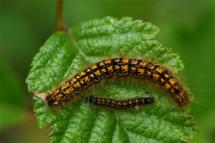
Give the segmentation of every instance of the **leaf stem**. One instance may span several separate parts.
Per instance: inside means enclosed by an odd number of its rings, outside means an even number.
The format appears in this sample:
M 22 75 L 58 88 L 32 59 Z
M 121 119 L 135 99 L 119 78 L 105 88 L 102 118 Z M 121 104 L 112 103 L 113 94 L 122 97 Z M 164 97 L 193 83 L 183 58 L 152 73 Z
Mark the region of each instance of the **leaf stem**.
M 56 0 L 56 31 L 67 31 L 66 27 L 64 26 L 63 17 L 63 6 L 64 0 Z

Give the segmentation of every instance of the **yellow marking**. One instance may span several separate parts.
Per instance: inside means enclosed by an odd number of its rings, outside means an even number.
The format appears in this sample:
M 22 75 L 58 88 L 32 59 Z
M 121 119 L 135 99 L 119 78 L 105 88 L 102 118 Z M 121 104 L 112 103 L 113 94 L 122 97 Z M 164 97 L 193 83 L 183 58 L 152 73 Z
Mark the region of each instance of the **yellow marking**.
M 76 78 L 72 78 L 71 81 L 73 83 L 74 83 L 78 80 Z
M 101 61 L 100 66 L 106 65 L 102 62 Z
M 164 84 L 165 80 L 164 78 L 160 78 L 162 84 L 163 82 Z
M 87 71 L 88 73 L 92 71 L 91 70 L 89 67 L 86 71 Z
M 118 69 L 116 70 L 120 69 L 120 66 L 119 65 L 115 65 L 115 69 Z
M 111 60 L 105 60 L 104 63 L 107 64 L 111 64 Z
M 89 82 L 90 79 L 87 75 L 85 78 L 84 76 L 84 81 Z
M 159 67 L 155 69 L 157 72 L 161 74 L 161 73 L 165 70 L 160 67 Z
M 76 82 L 75 85 L 76 88 L 78 88 L 82 85 L 78 82 Z
M 164 85 L 166 89 L 167 90 L 171 88 L 171 85 L 169 83 L 165 83 L 165 85 Z
M 171 76 L 169 74 L 165 74 L 164 76 L 165 78 L 169 78 Z
M 146 69 L 140 69 L 139 67 L 138 72 L 139 73 L 144 74 L 145 70 Z
M 121 67 L 123 71 L 128 71 L 128 65 L 123 66 Z
M 97 68 L 97 65 L 95 64 L 94 63 L 91 67 L 92 70 Z
M 78 79 L 81 77 L 78 75 L 75 77 Z
M 106 71 L 106 69 L 104 68 L 100 70 L 102 71 L 100 72 L 105 73 Z
M 71 87 L 65 91 L 64 90 L 64 94 L 68 94 L 73 92 L 75 89 L 72 87 Z
M 94 78 L 94 75 L 92 74 L 88 75 L 92 78 Z
M 101 74 L 100 70 L 96 70 L 94 73 L 95 75 L 100 76 Z
M 136 65 L 137 65 L 138 61 L 137 60 L 133 60 L 132 59 L 131 64 Z
M 158 78 L 159 80 L 160 75 L 155 73 L 153 73 L 153 78 L 157 80 Z
M 154 63 L 153 65 L 152 63 L 149 68 L 153 70 L 155 67 Z
M 136 67 L 131 67 L 131 70 L 135 72 L 136 71 Z
M 153 74 L 149 71 L 147 71 L 147 75 L 150 76 Z
M 141 66 L 146 67 L 147 66 L 147 62 L 143 61 L 142 63 L 142 61 L 138 64 Z
M 78 75 L 83 76 L 86 74 L 84 71 L 83 71 Z
M 70 92 L 71 91 L 67 90 L 63 92 L 65 94 L 69 94 Z
M 123 58 L 122 61 L 124 63 L 128 63 L 129 59 L 127 58 Z
M 170 79 L 169 80 L 169 81 L 171 85 L 175 85 L 176 83 L 176 81 L 172 78 Z
M 117 58 L 116 57 L 115 62 L 120 62 L 120 60 L 121 59 Z
M 65 82 L 62 87 L 61 89 L 65 89 L 69 86 L 69 82 Z
M 110 67 L 107 67 L 108 71 L 113 71 L 113 67 L 112 66 L 108 66 Z
M 85 83 L 83 79 L 79 82 L 83 85 Z

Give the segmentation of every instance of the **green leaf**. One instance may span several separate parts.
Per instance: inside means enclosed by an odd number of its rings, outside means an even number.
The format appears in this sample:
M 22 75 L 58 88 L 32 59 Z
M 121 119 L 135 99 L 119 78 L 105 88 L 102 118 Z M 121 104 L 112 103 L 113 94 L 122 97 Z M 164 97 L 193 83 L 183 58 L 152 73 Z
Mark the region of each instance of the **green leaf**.
M 84 103 L 83 99 L 77 100 L 64 108 L 56 110 L 51 109 L 45 106 L 42 100 L 35 96 L 35 104 L 34 111 L 40 127 L 44 127 L 47 123 L 51 126 L 52 130 L 50 137 L 51 142 L 56 143 L 76 143 L 80 142 L 84 143 L 107 142 L 112 142 L 159 143 L 186 142 L 192 137 L 195 132 L 196 128 L 194 121 L 188 114 L 177 107 L 167 94 L 155 86 L 151 83 L 140 80 L 124 78 L 116 78 L 107 80 L 90 88 L 85 94 L 94 94 L 98 96 L 104 96 L 119 99 L 124 99 L 139 96 L 146 96 L 144 92 L 149 92 L 156 100 L 155 104 L 147 107 L 143 107 L 136 109 L 120 111 L 116 110 L 96 107 Z M 126 57 L 144 58 L 148 60 L 153 61 L 165 66 L 173 71 L 177 73 L 183 69 L 183 64 L 178 54 L 173 53 L 171 49 L 167 48 L 154 39 L 159 30 L 155 25 L 137 20 L 133 20 L 127 17 L 120 19 L 105 17 L 107 18 L 89 21 L 75 26 L 71 29 L 73 35 L 60 32 L 53 34 L 42 47 L 32 62 L 32 67 L 26 81 L 30 92 L 44 92 L 58 86 L 70 77 L 74 75 L 90 64 L 106 58 L 117 57 L 121 56 Z

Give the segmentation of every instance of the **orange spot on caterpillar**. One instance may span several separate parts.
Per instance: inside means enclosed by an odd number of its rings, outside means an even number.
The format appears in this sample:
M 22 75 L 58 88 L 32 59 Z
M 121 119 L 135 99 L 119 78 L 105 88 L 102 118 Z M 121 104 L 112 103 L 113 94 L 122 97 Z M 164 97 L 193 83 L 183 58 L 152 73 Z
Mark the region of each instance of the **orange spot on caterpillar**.
M 84 76 L 86 74 L 83 70 L 82 72 L 80 72 L 79 76 Z
M 134 108 L 138 106 L 149 105 L 153 103 L 154 103 L 154 98 L 152 97 L 138 97 L 132 98 L 121 100 L 116 100 L 107 98 L 92 96 L 92 95 L 90 96 L 86 96 L 85 99 L 86 102 L 96 106 L 107 107 L 107 108 L 122 109 Z
M 107 67 L 107 70 L 110 72 L 114 71 L 113 70 L 113 68 L 114 67 L 111 66 Z
M 77 97 L 79 97 L 82 92 L 86 90 L 89 86 L 98 82 L 104 78 L 109 78 L 113 76 L 120 77 L 129 76 L 143 79 L 148 80 L 158 85 L 170 94 L 173 100 L 181 107 L 182 107 L 189 103 L 189 99 L 185 90 L 181 84 L 179 84 L 179 81 L 174 75 L 171 71 L 157 64 L 145 61 L 140 59 L 120 58 L 112 58 L 114 59 L 109 59 L 101 61 L 102 62 L 95 63 L 90 66 L 82 71 L 66 82 L 60 87 L 48 94 L 46 102 L 50 107 L 62 105 L 65 103 L 70 101 Z M 60 96 L 57 95 L 60 94 Z

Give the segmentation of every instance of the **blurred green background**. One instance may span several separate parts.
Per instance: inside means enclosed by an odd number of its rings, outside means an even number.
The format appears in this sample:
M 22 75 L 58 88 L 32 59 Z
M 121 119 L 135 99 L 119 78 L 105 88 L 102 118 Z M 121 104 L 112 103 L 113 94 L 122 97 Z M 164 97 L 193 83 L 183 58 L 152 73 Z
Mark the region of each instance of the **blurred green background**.
M 151 22 L 159 27 L 161 31 L 157 38 L 168 47 L 172 48 L 181 55 L 185 65 L 185 69 L 182 75 L 188 87 L 190 87 L 194 96 L 194 100 L 191 106 L 191 113 L 194 117 L 199 127 L 199 132 L 194 138 L 192 143 L 215 143 L 215 88 L 215 59 L 215 0 L 120 0 L 65 0 L 64 14 L 65 22 L 68 26 L 91 19 L 97 18 L 101 18 L 108 15 L 116 17 L 129 16 Z M 26 88 L 25 79 L 28 73 L 32 59 L 40 47 L 45 41 L 55 30 L 55 0 L 0 0 L 0 143 L 44 143 L 48 142 L 48 138 L 49 128 L 39 129 L 32 113 L 32 99 Z

